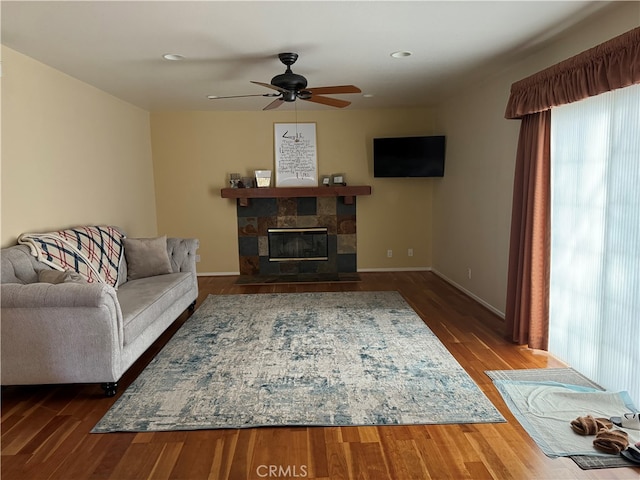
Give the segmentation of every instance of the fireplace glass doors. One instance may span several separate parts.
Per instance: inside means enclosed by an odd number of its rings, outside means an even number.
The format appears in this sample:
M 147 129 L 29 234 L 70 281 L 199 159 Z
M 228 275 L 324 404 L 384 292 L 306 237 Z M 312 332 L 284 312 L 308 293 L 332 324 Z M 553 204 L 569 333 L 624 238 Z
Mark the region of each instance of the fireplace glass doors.
M 269 262 L 284 262 L 314 260 L 328 260 L 328 241 L 327 228 L 323 227 L 315 227 L 311 228 L 274 228 L 268 229 Z

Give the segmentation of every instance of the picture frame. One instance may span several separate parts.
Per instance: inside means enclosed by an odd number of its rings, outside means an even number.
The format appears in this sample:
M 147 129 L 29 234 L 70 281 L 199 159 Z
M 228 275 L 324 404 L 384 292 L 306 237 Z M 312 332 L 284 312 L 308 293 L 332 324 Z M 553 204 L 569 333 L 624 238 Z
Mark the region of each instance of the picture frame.
M 275 174 L 276 187 L 318 187 L 316 132 L 316 123 L 274 123 Z
M 331 184 L 335 186 L 342 185 L 346 185 L 346 182 L 344 173 L 336 173 L 331 175 Z

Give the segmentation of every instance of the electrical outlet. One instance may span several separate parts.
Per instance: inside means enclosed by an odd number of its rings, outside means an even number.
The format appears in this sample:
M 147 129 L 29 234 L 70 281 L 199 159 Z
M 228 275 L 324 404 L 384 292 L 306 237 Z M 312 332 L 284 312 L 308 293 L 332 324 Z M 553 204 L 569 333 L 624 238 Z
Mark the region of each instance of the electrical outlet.
M 391 249 L 388 249 L 387 252 L 387 257 L 390 258 L 392 257 L 393 253 Z
M 200 262 L 201 258 L 200 255 L 196 255 L 195 257 L 195 261 L 198 262 Z
M 414 256 L 413 255 L 413 249 L 411 248 L 409 248 L 407 254 L 410 257 Z

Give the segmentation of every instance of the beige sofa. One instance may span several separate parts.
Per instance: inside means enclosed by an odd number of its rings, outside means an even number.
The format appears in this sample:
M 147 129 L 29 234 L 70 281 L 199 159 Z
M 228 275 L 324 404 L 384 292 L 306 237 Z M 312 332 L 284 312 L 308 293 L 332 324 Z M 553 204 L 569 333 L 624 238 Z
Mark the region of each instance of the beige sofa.
M 193 311 L 198 293 L 196 273 L 196 251 L 199 245 L 198 239 L 159 238 L 153 241 L 165 241 L 171 272 L 131 279 L 131 263 L 124 255 L 118 270 L 118 284 L 88 283 L 83 279 L 77 281 L 77 275 L 68 275 L 58 283 L 49 283 L 46 273 L 53 274 L 51 267 L 37 260 L 26 245 L 18 245 L 1 250 L 1 385 L 100 383 L 109 397 L 115 395 L 118 381 L 126 371 L 149 347 L 187 308 Z

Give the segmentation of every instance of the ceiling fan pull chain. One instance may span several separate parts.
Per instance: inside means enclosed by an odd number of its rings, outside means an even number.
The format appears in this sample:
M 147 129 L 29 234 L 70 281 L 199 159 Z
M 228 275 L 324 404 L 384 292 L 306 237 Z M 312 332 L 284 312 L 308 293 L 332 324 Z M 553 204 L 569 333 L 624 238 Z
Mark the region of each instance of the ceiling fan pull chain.
M 295 104 L 296 118 L 296 140 L 294 141 L 298 142 L 300 141 L 298 131 L 298 116 L 297 107 L 297 103 Z

